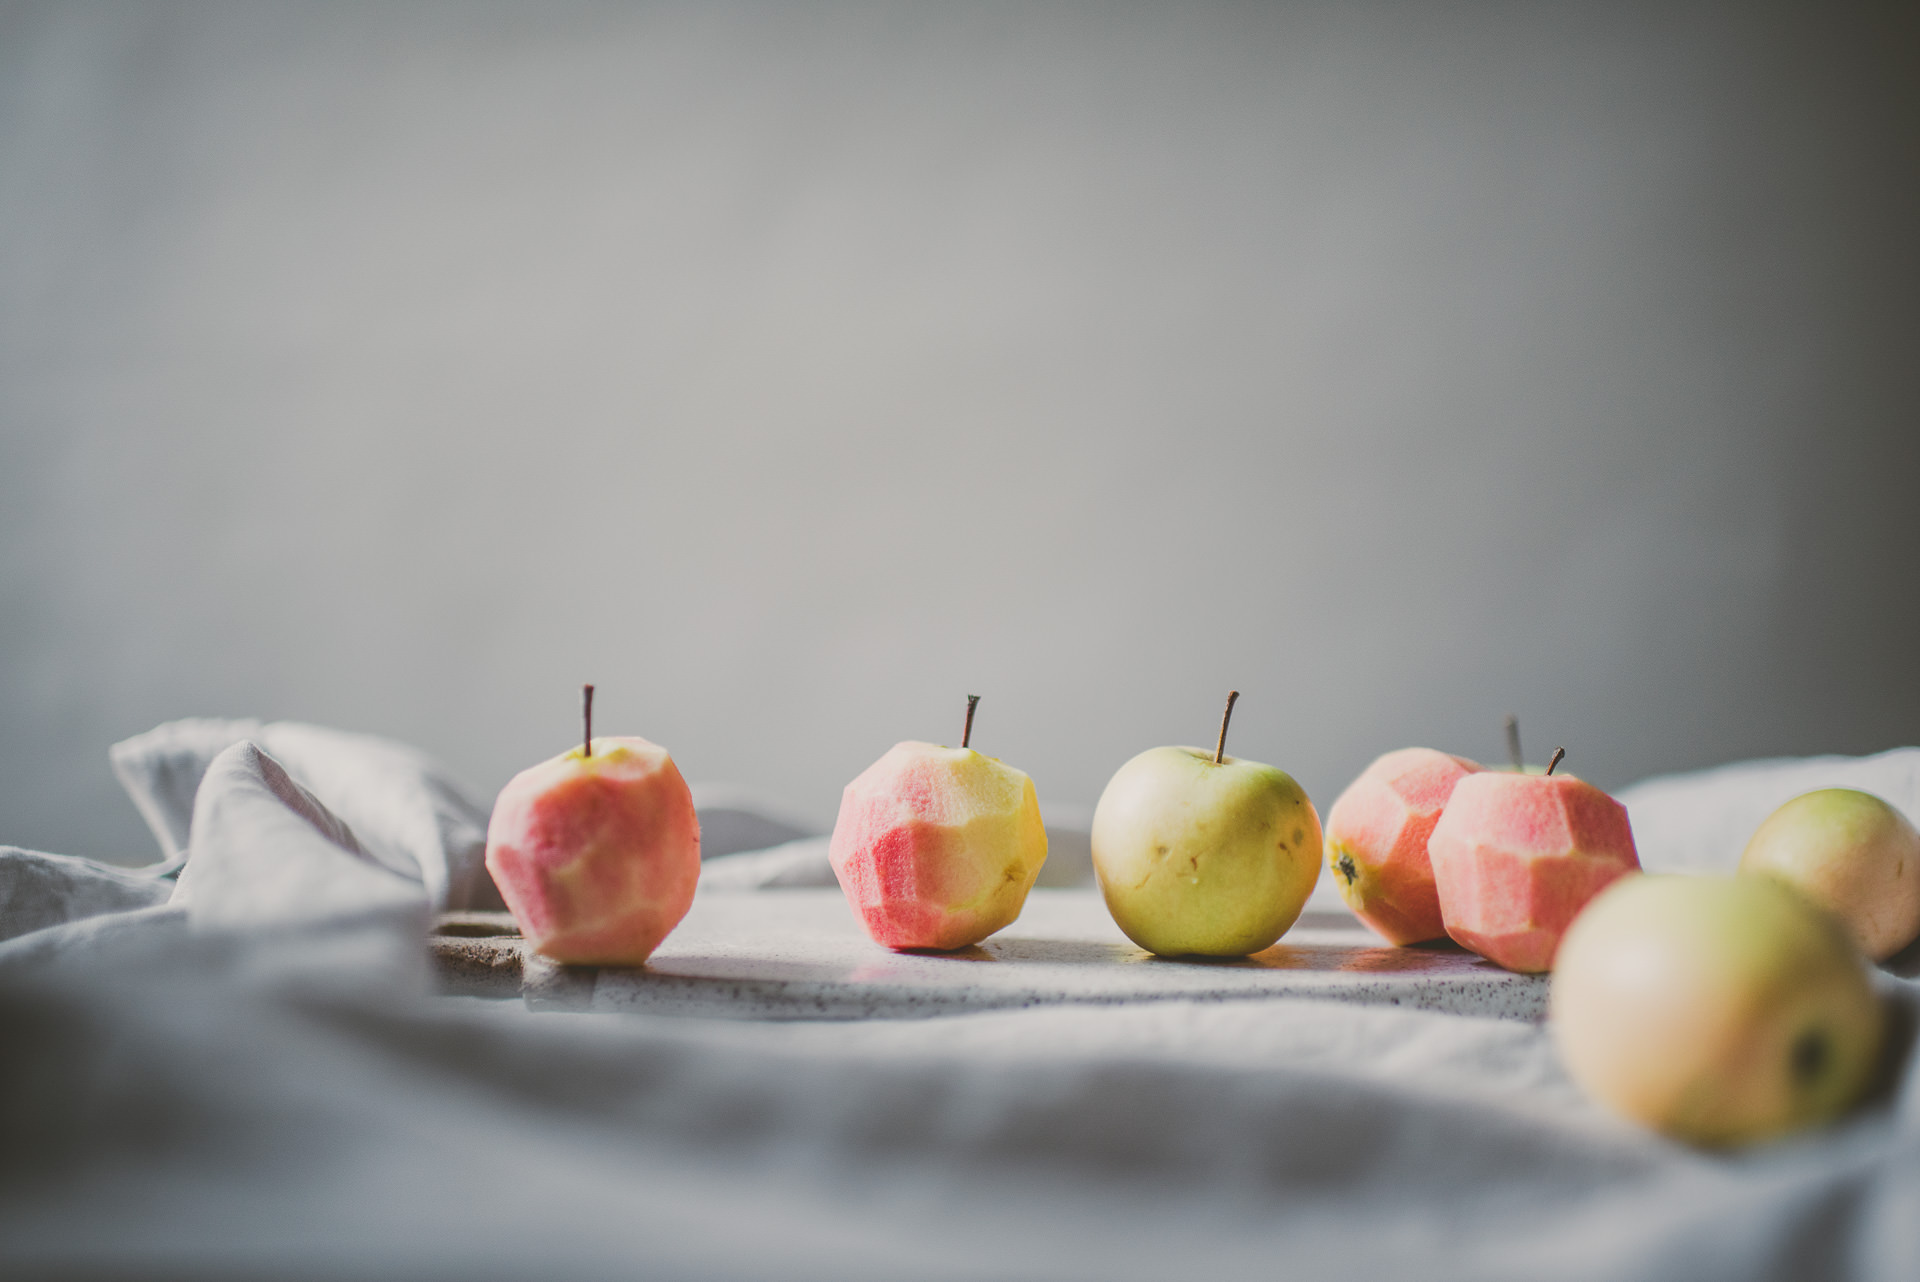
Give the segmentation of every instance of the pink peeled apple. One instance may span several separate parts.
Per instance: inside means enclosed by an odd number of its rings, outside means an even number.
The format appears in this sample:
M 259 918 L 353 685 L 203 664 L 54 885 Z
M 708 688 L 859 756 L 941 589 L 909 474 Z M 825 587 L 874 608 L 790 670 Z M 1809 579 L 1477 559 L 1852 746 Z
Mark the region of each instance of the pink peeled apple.
M 590 737 L 591 690 L 588 686 L 589 731 L 582 745 L 515 775 L 498 796 L 489 825 L 485 863 L 524 936 L 536 951 L 560 963 L 636 966 L 644 962 L 689 911 L 700 872 L 699 827 L 691 793 L 666 750 L 639 737 Z
M 1047 855 L 1047 839 L 1032 781 L 1025 773 L 969 748 L 975 698 L 971 697 L 960 749 L 909 740 L 898 744 L 846 786 L 829 849 L 830 862 L 851 906 L 875 942 L 891 948 L 952 950 L 974 944 L 1011 923 L 1018 915 Z
M 1378 758 L 1340 795 L 1329 812 L 1325 832 L 1325 860 L 1344 901 L 1360 920 L 1396 946 L 1447 937 L 1428 849 L 1429 839 L 1459 781 L 1484 769 L 1475 762 L 1431 749 L 1416 747 L 1393 751 Z
M 1459 944 L 1512 971 L 1538 973 L 1550 970 L 1561 938 L 1580 910 L 1606 886 L 1639 866 L 1626 809 L 1604 792 L 1576 778 L 1551 774 L 1564 753 L 1557 751 L 1546 775 L 1486 771 L 1459 781 L 1430 837 L 1428 847 L 1446 931 Z

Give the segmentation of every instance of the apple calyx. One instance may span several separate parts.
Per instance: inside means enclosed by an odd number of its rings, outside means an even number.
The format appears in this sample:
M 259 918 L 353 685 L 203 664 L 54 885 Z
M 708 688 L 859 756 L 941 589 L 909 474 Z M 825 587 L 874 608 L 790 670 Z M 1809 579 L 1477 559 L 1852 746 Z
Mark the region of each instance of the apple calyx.
M 1233 708 L 1240 693 L 1236 690 L 1230 690 L 1224 709 L 1215 752 L 1212 759 L 1212 764 L 1217 765 L 1223 764 L 1224 756 L 1224 745 Z
M 583 733 L 582 758 L 586 759 L 592 757 L 592 705 L 595 686 L 587 682 L 583 687 L 582 703 Z
M 1824 1030 L 1810 1029 L 1800 1034 L 1793 1043 L 1790 1050 L 1790 1070 L 1795 1081 L 1804 1087 L 1812 1084 L 1819 1079 L 1831 1054 L 1829 1040 Z
M 1550 761 L 1546 771 L 1546 776 L 1551 777 L 1554 770 L 1566 755 L 1564 747 L 1557 747 Z
M 965 749 L 970 748 L 970 737 L 976 708 L 981 696 L 971 694 L 967 696 L 967 709 L 960 748 Z

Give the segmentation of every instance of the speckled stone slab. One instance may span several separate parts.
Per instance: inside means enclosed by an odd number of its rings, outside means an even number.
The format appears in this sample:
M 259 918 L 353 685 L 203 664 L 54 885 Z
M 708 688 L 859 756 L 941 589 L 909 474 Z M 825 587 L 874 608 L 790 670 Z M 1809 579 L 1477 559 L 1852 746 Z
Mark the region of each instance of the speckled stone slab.
M 1545 1016 L 1546 979 L 1509 973 L 1451 944 L 1399 948 L 1387 946 L 1345 912 L 1311 909 L 1277 945 L 1247 959 L 1160 959 L 1138 948 L 1117 931 L 1095 889 L 1034 890 L 1019 921 L 978 946 L 951 953 L 895 953 L 868 940 L 837 888 L 704 895 L 644 968 L 565 968 L 529 954 L 505 915 L 471 914 L 443 919 L 432 944 L 444 992 L 523 997 L 534 1007 L 765 1019 L 905 1018 L 1049 1004 L 1307 997 L 1527 1020 Z

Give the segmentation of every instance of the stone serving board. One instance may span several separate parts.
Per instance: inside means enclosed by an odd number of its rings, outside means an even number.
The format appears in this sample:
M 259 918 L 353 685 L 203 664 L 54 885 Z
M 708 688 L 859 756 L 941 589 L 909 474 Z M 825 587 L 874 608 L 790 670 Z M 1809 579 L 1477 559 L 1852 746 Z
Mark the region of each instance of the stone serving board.
M 1064 1003 L 1113 1004 L 1160 1000 L 1324 999 L 1536 1021 L 1545 1014 L 1546 978 L 1510 973 L 1451 944 L 1389 947 L 1343 910 L 1329 912 L 1312 905 L 1277 945 L 1245 959 L 1159 958 L 1136 947 L 1119 932 L 1094 889 L 1035 889 L 1018 921 L 979 945 L 949 953 L 894 953 L 866 937 L 837 888 L 701 894 L 686 918 L 643 967 L 567 967 L 530 954 L 508 914 L 451 914 L 440 918 L 430 944 L 442 993 L 523 999 L 534 1008 L 766 1019 L 906 1018 Z

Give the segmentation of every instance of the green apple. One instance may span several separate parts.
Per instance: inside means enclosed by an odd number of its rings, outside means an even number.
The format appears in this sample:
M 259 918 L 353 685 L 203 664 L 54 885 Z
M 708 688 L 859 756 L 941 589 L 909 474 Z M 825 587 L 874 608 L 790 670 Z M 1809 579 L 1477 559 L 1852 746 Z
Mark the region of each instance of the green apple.
M 1568 1073 L 1587 1093 L 1626 1116 L 1675 1138 L 1702 1145 L 1727 1146 L 1762 1140 L 1836 1117 L 1857 1100 L 1873 1075 L 1883 1034 L 1883 1013 L 1863 961 L 1836 919 L 1770 877 L 1639 875 L 1624 876 L 1594 899 L 1566 933 L 1556 958 L 1550 989 L 1550 1024 Z
M 1785 881 L 1840 917 L 1861 950 L 1876 961 L 1884 961 L 1920 938 L 1920 833 L 1899 810 L 1875 795 L 1851 789 L 1835 788 L 1807 793 L 1784 804 L 1762 823 L 1746 847 L 1739 866 L 1742 873 L 1765 873 Z
M 1275 767 L 1224 755 L 1224 737 L 1236 693 L 1230 695 L 1217 749 L 1165 746 L 1144 751 L 1123 765 L 1110 780 L 1097 804 L 1091 831 L 1092 862 L 1108 909 L 1123 932 L 1139 946 L 1161 955 L 1244 956 L 1270 946 L 1294 923 L 1319 877 L 1322 829 L 1312 802 L 1292 777 Z

